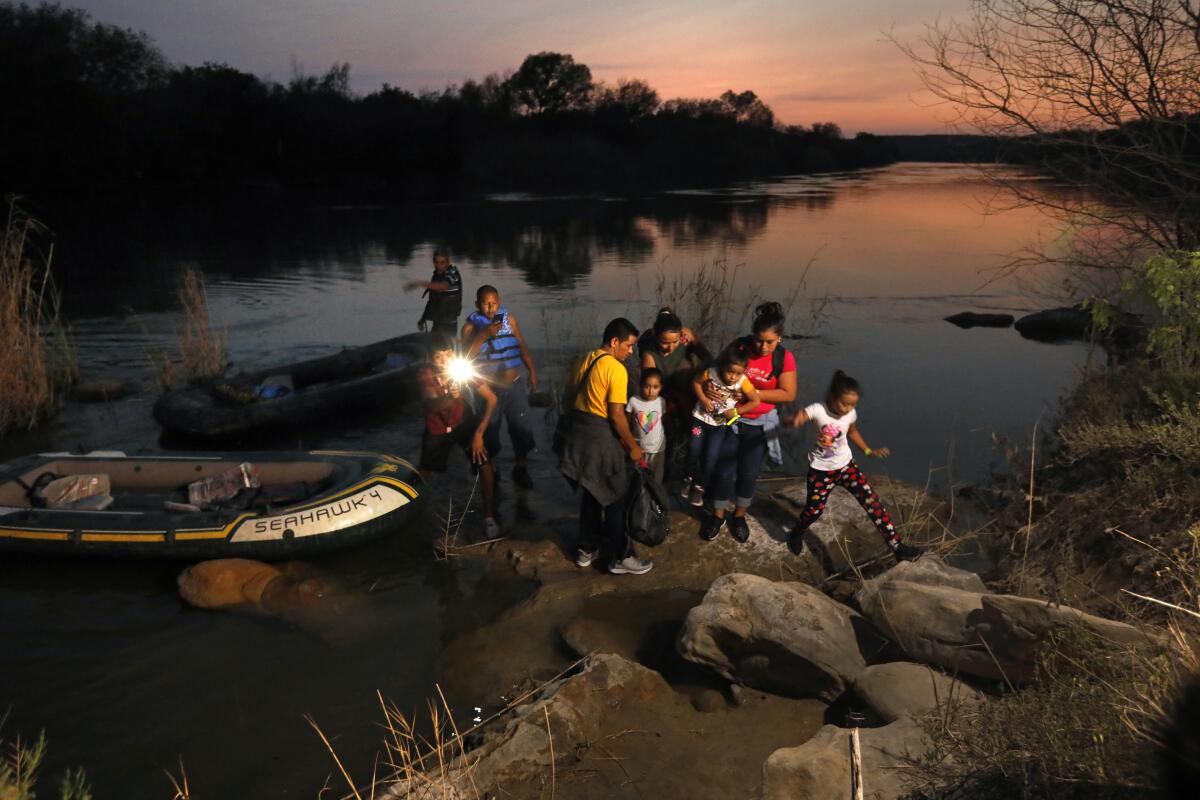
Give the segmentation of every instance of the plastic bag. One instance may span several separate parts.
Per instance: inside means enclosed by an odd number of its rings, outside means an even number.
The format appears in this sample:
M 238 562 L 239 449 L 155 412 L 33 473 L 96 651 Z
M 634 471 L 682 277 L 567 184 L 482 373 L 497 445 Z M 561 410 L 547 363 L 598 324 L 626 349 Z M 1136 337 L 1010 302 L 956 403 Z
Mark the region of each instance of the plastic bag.
M 261 485 L 256 467 L 252 463 L 244 462 L 238 466 L 188 485 L 188 503 L 201 508 L 210 507 L 233 498 L 245 488 L 256 488 Z

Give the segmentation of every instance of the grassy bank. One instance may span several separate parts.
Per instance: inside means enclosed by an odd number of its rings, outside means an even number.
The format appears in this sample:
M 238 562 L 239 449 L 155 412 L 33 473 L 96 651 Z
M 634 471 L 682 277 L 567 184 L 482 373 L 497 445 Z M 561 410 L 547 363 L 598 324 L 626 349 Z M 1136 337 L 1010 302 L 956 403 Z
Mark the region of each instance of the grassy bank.
M 1095 797 L 1128 798 L 1153 796 L 1164 784 L 1188 797 L 1200 775 L 1199 742 L 1186 699 L 1200 692 L 1200 512 L 1200 254 L 1180 253 L 1154 257 L 1129 275 L 1118 303 L 1141 313 L 1147 324 L 1146 346 L 1086 375 L 1064 399 L 1058 417 L 1028 446 L 1010 451 L 1011 468 L 997 508 L 997 581 L 1005 591 L 1047 598 L 1146 627 L 1160 638 L 1158 644 L 1140 649 L 1115 649 L 1106 642 L 1069 632 L 1043 650 L 1039 682 L 981 707 L 959 709 L 927 723 L 935 752 L 914 767 L 925 787 L 913 797 L 1032 798 Z M 1112 316 L 1108 303 L 1094 304 L 1100 331 Z

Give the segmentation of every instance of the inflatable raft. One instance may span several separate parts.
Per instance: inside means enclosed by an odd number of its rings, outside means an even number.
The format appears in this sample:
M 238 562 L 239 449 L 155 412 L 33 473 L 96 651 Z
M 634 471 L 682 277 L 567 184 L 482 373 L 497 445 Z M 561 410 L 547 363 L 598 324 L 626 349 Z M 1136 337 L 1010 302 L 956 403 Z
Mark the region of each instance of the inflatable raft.
M 165 392 L 154 405 L 153 415 L 166 430 L 193 438 L 221 439 L 324 421 L 348 408 L 374 402 L 402 402 L 415 392 L 414 365 L 427 357 L 426 335 L 416 333 L 342 351 L 325 357 L 273 367 L 233 377 L 193 385 Z
M 185 559 L 240 557 L 264 560 L 302 556 L 352 546 L 394 531 L 411 519 L 420 504 L 419 477 L 413 465 L 394 456 L 361 452 L 317 451 L 302 453 L 197 454 L 129 457 L 119 452 L 98 452 L 85 455 L 47 454 L 32 456 L 0 466 L 0 550 L 79 557 L 159 557 Z

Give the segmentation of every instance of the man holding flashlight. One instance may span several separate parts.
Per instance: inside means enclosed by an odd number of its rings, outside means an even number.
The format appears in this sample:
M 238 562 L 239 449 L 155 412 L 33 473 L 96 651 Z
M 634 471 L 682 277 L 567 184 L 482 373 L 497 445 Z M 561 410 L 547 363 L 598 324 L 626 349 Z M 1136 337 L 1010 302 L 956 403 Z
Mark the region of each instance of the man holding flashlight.
M 479 477 L 483 493 L 485 538 L 496 538 L 501 532 L 495 517 L 494 502 L 495 472 L 484 441 L 485 432 L 497 403 L 496 394 L 475 373 L 469 360 L 456 356 L 453 338 L 434 333 L 429 344 L 430 363 L 421 366 L 417 373 L 425 419 L 419 466 L 422 477 L 427 479 L 431 472 L 445 472 L 450 452 L 457 447 L 462 448 Z M 480 412 L 471 401 L 472 395 L 483 400 L 485 408 Z
M 516 463 L 512 473 L 514 483 L 527 490 L 534 486 L 527 468 L 527 457 L 536 445 L 529 419 L 529 393 L 538 390 L 538 375 L 516 317 L 503 306 L 497 288 L 486 284 L 477 290 L 476 309 L 469 317 L 462 331 L 462 341 L 468 358 L 473 359 L 482 376 L 487 379 L 498 398 L 498 404 L 489 425 L 485 441 L 490 457 L 497 458 L 501 449 L 500 428 L 506 420 L 515 453 Z M 518 383 L 521 376 L 518 370 L 523 364 L 528 374 L 527 386 Z
M 625 512 L 633 465 L 643 460 L 643 452 L 632 434 L 626 413 L 628 374 L 624 363 L 632 353 L 637 341 L 638 331 L 628 319 L 618 318 L 610 322 L 603 333 L 601 346 L 583 357 L 571 374 L 571 385 L 575 390 L 574 402 L 564 413 L 570 414 L 570 429 L 563 448 L 560 469 L 571 485 L 581 490 L 580 540 L 575 563 L 581 567 L 588 567 L 599 554 L 602 539 L 611 553 L 608 571 L 613 574 L 644 574 L 652 568 L 652 561 L 636 557 L 626 530 Z

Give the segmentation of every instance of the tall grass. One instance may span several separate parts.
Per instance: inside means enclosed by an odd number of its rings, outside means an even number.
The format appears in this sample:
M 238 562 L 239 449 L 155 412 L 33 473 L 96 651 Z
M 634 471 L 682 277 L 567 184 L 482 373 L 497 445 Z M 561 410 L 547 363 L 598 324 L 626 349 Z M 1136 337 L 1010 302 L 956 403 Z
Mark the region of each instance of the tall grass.
M 19 428 L 30 429 L 58 409 L 69 386 L 78 376 L 72 343 L 59 314 L 59 296 L 51 277 L 52 245 L 48 243 L 48 229 L 23 211 L 15 198 L 10 198 L 0 254 L 0 375 L 4 375 L 4 389 L 0 394 L 0 433 Z
M 165 389 L 175 384 L 180 377 L 191 384 L 219 377 L 225 372 L 227 354 L 226 350 L 227 332 L 224 326 L 217 326 L 210 314 L 207 292 L 203 276 L 199 271 L 188 267 L 181 279 L 178 292 L 183 314 L 183 324 L 178 333 L 178 362 L 164 349 L 153 349 L 147 352 L 158 386 Z

